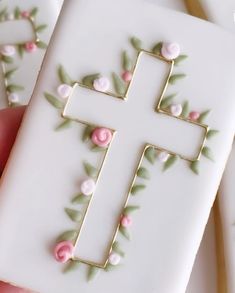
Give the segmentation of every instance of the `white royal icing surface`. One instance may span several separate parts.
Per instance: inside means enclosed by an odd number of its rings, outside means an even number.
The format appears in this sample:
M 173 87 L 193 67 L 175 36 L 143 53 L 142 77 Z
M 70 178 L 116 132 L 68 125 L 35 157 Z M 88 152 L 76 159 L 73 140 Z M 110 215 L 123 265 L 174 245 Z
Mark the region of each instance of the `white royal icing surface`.
M 233 32 L 235 32 L 235 4 L 234 0 L 226 0 L 222 1 L 218 0 L 200 0 L 201 3 L 210 21 L 212 21 L 217 24 Z
M 0 242 L 0 277 L 24 287 L 31 288 L 42 293 L 58 292 L 59 293 L 80 291 L 84 293 L 105 292 L 149 293 L 153 292 L 170 293 L 184 293 L 192 267 L 218 186 L 231 145 L 234 131 L 234 118 L 235 104 L 233 99 L 235 88 L 232 77 L 235 73 L 235 68 L 229 57 L 235 49 L 234 39 L 227 33 L 208 23 L 159 8 L 150 3 L 139 1 L 116 1 L 101 0 L 98 14 L 93 1 L 84 0 L 67 2 L 57 28 L 36 88 L 32 102 L 28 110 L 1 185 L 0 220 L 0 237 L 5 240 Z M 83 128 L 72 128 L 64 132 L 59 133 L 52 131 L 58 122 L 58 115 L 43 97 L 43 92 L 56 90 L 58 85 L 56 70 L 58 63 L 63 64 L 72 76 L 78 77 L 92 71 L 102 70 L 106 72 L 119 67 L 119 53 L 126 46 L 129 35 L 138 35 L 148 46 L 157 41 L 177 41 L 190 58 L 180 69 L 187 71 L 188 78 L 180 84 L 181 95 L 187 96 L 193 106 L 202 109 L 213 108 L 212 114 L 208 120 L 211 127 L 220 130 L 220 134 L 211 142 L 216 160 L 212 163 L 202 159 L 201 174 L 197 177 L 187 168 L 185 162 L 181 161 L 166 173 L 160 172 L 158 164 L 151 169 L 152 178 L 142 196 L 138 200 L 142 210 L 136 215 L 132 231 L 133 242 L 125 244 L 126 257 L 121 268 L 111 273 L 101 275 L 92 283 L 86 283 L 84 269 L 67 275 L 62 274 L 60 266 L 54 261 L 51 251 L 55 237 L 65 229 L 69 228 L 72 223 L 63 215 L 63 210 L 69 198 L 76 190 L 75 183 L 79 175 L 83 174 L 81 163 L 84 157 L 90 154 L 78 138 Z M 138 163 L 129 161 L 130 150 L 127 146 L 135 141 L 135 137 L 129 136 L 129 140 L 125 141 L 126 147 L 121 157 L 113 158 L 112 167 L 120 162 L 123 171 L 117 183 L 124 182 L 133 172 L 133 164 Z M 164 131 L 172 130 L 171 118 L 158 117 L 158 126 L 156 130 L 161 138 L 159 146 L 172 147 L 172 137 L 166 136 Z M 179 144 L 184 138 L 178 129 L 174 129 L 175 146 L 185 152 L 189 151 L 189 142 L 194 140 L 195 131 L 189 132 L 185 146 Z M 115 213 L 120 211 L 119 195 L 115 194 L 116 186 L 112 180 L 115 173 L 110 172 L 110 178 L 105 182 L 112 182 L 112 196 Z M 92 122 L 94 117 L 84 110 L 75 99 L 70 110 L 73 115 L 80 110 Z M 115 127 L 120 127 L 130 122 L 125 115 L 119 121 L 114 114 Z M 104 237 L 110 228 L 109 224 L 103 229 L 98 229 L 98 237 Z M 142 66 L 155 72 L 151 62 L 144 58 Z M 133 90 L 131 95 L 138 96 L 138 92 L 146 89 L 141 87 L 142 79 L 138 79 L 141 88 Z M 167 29 L 166 21 L 169 17 L 172 22 L 172 30 Z M 108 220 L 113 221 L 113 214 L 107 210 Z M 141 103 L 133 110 L 146 109 Z M 146 88 L 156 96 L 156 88 Z M 186 20 L 191 31 L 185 31 Z M 220 53 L 226 48 L 228 57 Z M 203 30 L 203 36 L 197 34 L 198 30 Z M 147 134 L 155 136 L 150 130 Z M 97 220 L 97 216 L 94 212 L 93 217 Z M 152 108 L 148 110 L 151 117 Z M 220 78 L 226 75 L 227 80 Z M 164 72 L 162 66 L 159 73 Z M 194 39 L 189 38 L 193 33 Z M 147 140 L 143 137 L 143 144 Z

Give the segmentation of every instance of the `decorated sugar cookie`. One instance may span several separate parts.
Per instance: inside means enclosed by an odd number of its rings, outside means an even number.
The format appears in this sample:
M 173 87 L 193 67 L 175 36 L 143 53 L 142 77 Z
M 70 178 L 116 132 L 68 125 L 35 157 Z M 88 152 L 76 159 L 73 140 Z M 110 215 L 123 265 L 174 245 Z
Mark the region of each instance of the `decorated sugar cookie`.
M 235 48 L 233 38 L 212 25 L 162 9 L 146 1 L 116 1 L 102 0 L 95 8 L 93 1 L 81 1 L 73 0 L 66 3 L 47 54 L 34 94 L 1 185 L 2 201 L 0 205 L 0 235 L 3 240 L 0 245 L 0 278 L 39 292 L 82 292 L 86 293 L 103 292 L 118 292 L 139 293 L 148 292 L 181 293 L 185 290 L 191 270 L 232 142 L 234 130 L 234 87 L 231 80 L 235 70 L 229 56 Z M 165 20 L 172 18 L 172 26 L 170 31 Z M 181 31 L 186 22 L 192 31 Z M 220 54 L 222 48 L 226 48 L 228 55 Z M 18 214 L 12 212 L 16 201 Z M 29 272 L 35 278 L 27 279 Z M 196 32 L 203 30 L 203 37 Z M 215 61 L 220 71 L 215 70 Z M 220 76 L 231 76 L 227 80 Z M 231 106 L 224 108 L 225 102 Z

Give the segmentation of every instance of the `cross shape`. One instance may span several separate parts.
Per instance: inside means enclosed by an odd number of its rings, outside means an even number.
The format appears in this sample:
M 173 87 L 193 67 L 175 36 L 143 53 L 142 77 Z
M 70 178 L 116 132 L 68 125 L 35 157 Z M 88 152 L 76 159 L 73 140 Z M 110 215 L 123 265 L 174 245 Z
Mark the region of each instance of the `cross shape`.
M 191 162 L 199 160 L 206 138 L 208 127 L 187 119 L 173 116 L 170 112 L 161 109 L 160 105 L 168 86 L 174 65 L 174 61 L 170 61 L 146 51 L 142 50 L 138 55 L 134 69 L 133 79 L 130 83 L 124 96 L 119 96 L 112 93 L 100 93 L 79 83 L 75 84 L 73 92 L 68 100 L 63 113 L 64 117 L 86 124 L 107 127 L 113 130 L 115 134 L 105 156 L 98 179 L 97 187 L 85 215 L 76 243 L 75 259 L 90 265 L 105 268 L 112 245 L 116 238 L 120 220 L 120 212 L 127 205 L 132 187 L 136 177 L 136 173 L 141 164 L 146 148 L 153 146 L 159 150 L 166 151 L 170 154 L 177 155 L 182 159 Z M 195 143 L 182 149 L 182 137 L 192 139 L 191 133 L 197 131 Z M 70 108 L 75 109 L 70 104 L 75 100 L 70 97 L 75 95 L 76 90 L 78 114 L 72 113 L 68 114 Z M 165 76 L 155 69 L 160 68 L 166 72 Z M 160 91 L 160 99 L 156 100 L 156 91 Z M 138 165 L 136 159 L 141 155 Z M 79 119 L 71 118 L 78 115 Z M 113 227 L 117 228 L 113 234 Z M 127 195 L 124 201 L 123 194 Z M 87 225 L 84 227 L 85 219 Z M 151 76 L 147 75 L 151 71 Z M 187 154 L 183 153 L 189 150 Z M 123 171 L 125 167 L 125 175 Z
M 20 48 L 23 50 L 22 45 L 23 43 L 28 42 L 38 43 L 40 41 L 35 23 L 34 17 L 29 16 L 21 18 L 19 11 L 17 15 L 15 10 L 15 19 L 7 19 L 0 22 L 1 26 L 0 27 L 0 32 L 1 46 L 7 45 L 8 46 L 12 46 Z M 11 68 L 9 69 L 7 68 L 7 64 L 11 63 L 11 56 L 7 54 L 0 54 L 1 60 L 1 67 L 4 79 L 4 85 L 6 94 L 6 98 L 8 106 L 11 106 L 15 103 L 9 100 L 9 94 L 13 92 L 13 88 L 10 82 L 10 73 L 16 70 Z M 28 29 L 24 24 L 28 25 L 33 34 L 33 37 L 25 37 L 23 41 L 21 40 L 22 34 L 19 33 L 17 34 L 18 27 L 22 26 L 21 30 L 25 33 L 25 30 Z M 12 35 L 16 36 L 17 41 L 13 42 L 12 39 Z M 7 29 L 15 33 L 11 34 L 6 34 Z

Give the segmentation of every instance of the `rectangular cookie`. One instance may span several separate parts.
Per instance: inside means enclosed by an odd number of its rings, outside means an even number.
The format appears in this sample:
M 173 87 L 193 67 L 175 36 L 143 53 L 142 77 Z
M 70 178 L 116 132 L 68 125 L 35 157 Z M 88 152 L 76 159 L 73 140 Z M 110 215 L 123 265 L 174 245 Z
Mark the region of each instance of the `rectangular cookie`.
M 230 57 L 235 48 L 235 41 L 233 36 L 209 23 L 159 7 L 152 2 L 140 0 L 121 1 L 100 0 L 99 5 L 90 0 L 72 0 L 66 2 L 47 53 L 33 97 L 26 114 L 2 181 L 0 189 L 0 237 L 4 240 L 0 244 L 0 278 L 41 293 L 109 292 L 140 293 L 146 292 L 181 293 L 185 291 L 194 261 L 232 144 L 235 121 L 234 81 L 235 67 Z

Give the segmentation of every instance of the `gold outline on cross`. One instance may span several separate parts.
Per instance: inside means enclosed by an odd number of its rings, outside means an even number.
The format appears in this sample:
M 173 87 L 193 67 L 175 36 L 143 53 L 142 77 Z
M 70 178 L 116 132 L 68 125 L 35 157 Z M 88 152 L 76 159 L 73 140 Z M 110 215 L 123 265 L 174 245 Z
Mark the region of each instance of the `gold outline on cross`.
M 169 81 L 172 75 L 174 67 L 174 60 L 168 60 L 161 56 L 145 50 L 140 50 L 137 56 L 133 71 L 133 76 L 132 80 L 128 85 L 124 95 L 120 95 L 110 92 L 104 92 L 98 91 L 83 84 L 79 82 L 75 82 L 73 86 L 73 90 L 68 99 L 64 108 L 62 115 L 63 118 L 72 120 L 87 126 L 96 126 L 78 119 L 75 119 L 66 114 L 69 101 L 73 95 L 74 90 L 78 86 L 97 92 L 116 98 L 124 100 L 127 100 L 129 91 L 132 84 L 139 61 L 142 55 L 145 54 L 158 59 L 168 64 L 170 68 L 164 85 L 159 99 L 155 108 L 155 112 L 170 116 L 170 117 L 184 121 L 203 128 L 205 133 L 200 147 L 198 153 L 195 158 L 191 159 L 184 156 L 151 144 L 146 144 L 143 151 L 141 156 L 130 186 L 125 203 L 123 209 L 127 207 L 131 192 L 132 188 L 134 185 L 137 176 L 137 172 L 142 163 L 144 156 L 145 152 L 149 147 L 153 147 L 159 151 L 166 151 L 170 155 L 177 156 L 183 160 L 187 161 L 191 163 L 195 162 L 200 160 L 202 153 L 203 148 L 204 148 L 209 130 L 209 126 L 180 116 L 174 116 L 170 111 L 161 109 L 160 105 L 163 99 L 169 84 Z M 117 224 L 117 228 L 115 230 L 107 252 L 107 256 L 105 262 L 101 264 L 74 257 L 71 259 L 88 265 L 97 267 L 98 268 L 105 269 L 108 263 L 110 253 L 111 253 L 113 245 L 116 239 L 120 226 L 120 219 Z M 74 247 L 76 246 L 80 238 L 81 233 L 85 222 L 88 211 L 91 204 L 94 194 L 93 192 L 89 203 L 84 214 L 78 235 L 75 241 Z M 108 152 L 111 147 L 112 141 L 111 143 L 105 152 L 105 154 L 100 167 L 97 178 L 98 183 L 99 178 L 107 156 Z M 114 133 L 116 131 L 111 129 Z
M 29 17 L 21 19 L 5 20 L 4 22 L 9 22 L 25 21 L 29 23 L 32 29 L 33 33 L 33 38 L 29 40 L 36 43 L 40 41 L 39 35 L 38 34 L 36 30 L 36 27 L 34 19 L 35 18 Z M 9 84 L 8 85 L 8 81 L 5 77 L 6 72 L 7 72 L 5 63 L 2 61 L 0 61 L 3 75 L 4 77 L 4 84 L 6 95 L 7 97 L 7 88 Z M 4 45 L 6 45 L 17 46 L 23 44 L 20 42 L 16 43 L 8 43 Z M 8 100 L 8 96 L 7 98 L 7 102 L 8 106 L 11 106 L 11 102 Z M 1 46 L 4 46 L 2 43 Z

